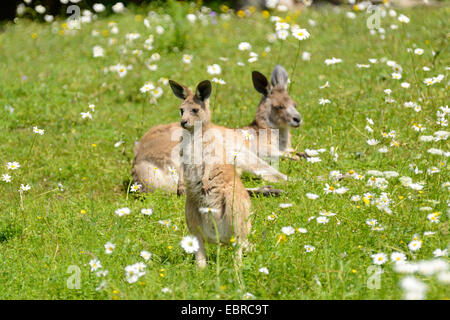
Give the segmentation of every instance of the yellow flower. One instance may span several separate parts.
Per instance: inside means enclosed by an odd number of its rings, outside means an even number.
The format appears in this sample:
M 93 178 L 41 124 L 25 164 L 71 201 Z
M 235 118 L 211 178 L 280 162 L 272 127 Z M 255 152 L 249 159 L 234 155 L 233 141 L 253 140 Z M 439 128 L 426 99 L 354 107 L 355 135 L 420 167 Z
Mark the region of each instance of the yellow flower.
M 31 35 L 33 39 L 36 39 L 37 37 L 37 33 L 34 33 Z
M 139 14 L 135 16 L 135 21 L 139 21 L 137 22 L 142 21 L 143 16 L 140 14 Z
M 108 36 L 109 33 L 108 30 L 102 30 L 102 32 L 101 32 L 104 37 Z
M 98 146 L 94 143 L 93 142 L 92 147 L 96 148 L 94 147 Z
M 86 214 L 88 212 L 84 209 L 83 209 L 79 212 L 82 214 Z
M 226 5 L 222 5 L 221 4 L 220 9 L 223 13 L 227 13 L 229 9 L 230 8 Z
M 277 242 L 282 243 L 286 241 L 286 235 L 284 234 L 279 234 L 277 237 Z
M 263 10 L 262 13 L 263 18 L 267 19 L 268 17 L 269 19 L 270 15 L 269 11 L 265 10 Z
M 169 250 L 173 249 L 173 246 L 169 245 L 168 248 Z
M 256 12 L 256 8 L 253 6 L 251 6 L 248 8 L 251 13 L 252 13 Z
M 235 241 L 235 239 L 233 235 L 230 240 L 230 243 L 234 243 Z
M 117 295 L 119 292 L 116 288 L 114 291 L 113 289 L 113 293 Z
M 119 299 L 118 296 L 116 296 L 116 295 L 111 298 L 114 300 L 118 300 Z
M 243 10 L 239 10 L 237 13 L 237 16 L 241 18 L 244 18 L 245 16 L 245 12 Z
M 67 29 L 68 27 L 67 23 L 62 23 L 61 27 L 64 29 Z
M 352 273 L 357 273 L 357 270 L 356 269 L 352 269 Z
M 405 197 L 403 196 L 401 196 L 401 195 L 397 197 L 401 200 Z

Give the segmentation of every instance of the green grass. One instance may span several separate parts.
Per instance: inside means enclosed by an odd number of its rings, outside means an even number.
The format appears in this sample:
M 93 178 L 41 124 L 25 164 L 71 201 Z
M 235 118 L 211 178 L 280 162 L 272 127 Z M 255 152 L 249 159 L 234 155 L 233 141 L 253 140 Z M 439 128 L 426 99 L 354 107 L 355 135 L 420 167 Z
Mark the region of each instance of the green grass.
M 289 15 L 291 20 L 308 29 L 312 36 L 300 43 L 300 51 L 311 52 L 311 61 L 298 60 L 295 74 L 291 74 L 297 52 L 297 41 L 291 37 L 282 44 L 267 42 L 267 34 L 274 32 L 274 24 L 257 12 L 243 19 L 233 16 L 214 25 L 190 24 L 185 20 L 174 30 L 167 21 L 150 20 L 150 30 L 132 13 L 102 17 L 73 34 L 60 34 L 62 21 L 53 25 L 21 20 L 16 24 L 8 24 L 0 37 L 0 174 L 10 173 L 12 183 L 0 182 L 0 299 L 241 299 L 247 291 L 259 299 L 400 299 L 404 296 L 398 282 L 404 276 L 393 271 L 393 262 L 384 263 L 379 290 L 369 289 L 367 284 L 373 253 L 400 251 L 411 261 L 432 259 L 435 248 L 445 249 L 448 244 L 448 189 L 441 186 L 449 180 L 447 158 L 426 152 L 431 146 L 449 152 L 448 141 L 421 142 L 419 136 L 447 129 L 436 124 L 436 112 L 440 106 L 448 104 L 448 8 L 420 8 L 400 11 L 412 19 L 404 27 L 393 17 L 382 18 L 386 39 L 370 34 L 366 26 L 366 14 L 358 12 L 355 20 L 325 8 Z M 213 78 L 205 70 L 213 63 L 220 64 L 226 85 L 214 86 L 211 100 L 214 123 L 236 128 L 251 123 L 260 97 L 251 84 L 251 70 L 259 70 L 268 76 L 277 63 L 284 65 L 293 82 L 290 93 L 304 119 L 303 127 L 293 130 L 293 146 L 299 150 L 326 148 L 319 163 L 281 161 L 279 170 L 290 176 L 290 182 L 273 185 L 288 192 L 279 198 L 252 198 L 253 227 L 250 239 L 256 249 L 246 255 L 238 275 L 233 270 L 233 248 L 224 246 L 220 252 L 219 277 L 217 271 L 216 245 L 208 245 L 209 266 L 206 271 L 198 271 L 193 257 L 182 250 L 180 240 L 188 233 L 184 216 L 184 198 L 159 192 L 142 196 L 126 195 L 135 144 L 151 126 L 179 120 L 178 111 L 179 101 L 166 85 L 158 84 L 165 92 L 154 105 L 138 90 L 147 81 L 157 82 L 162 76 L 193 87 L 202 80 Z M 368 186 L 366 170 L 392 170 L 426 184 L 421 192 L 402 186 L 397 178 L 390 178 L 386 191 L 392 201 L 390 215 L 364 203 L 350 201 L 351 196 L 372 192 L 378 195 L 382 191 Z M 328 173 L 334 169 L 345 173 L 352 169 L 366 176 L 363 180 L 345 179 L 339 183 L 350 190 L 343 195 L 323 193 L 325 183 L 333 183 Z M 132 285 L 126 281 L 124 267 L 144 259 L 138 256 L 143 249 L 152 252 L 145 275 Z M 418 275 L 428 286 L 427 299 L 449 298 L 449 288 L 435 279 Z M 403 80 L 392 80 L 392 69 L 380 61 L 367 69 L 357 69 L 356 63 L 369 64 L 368 58 L 395 60 L 403 69 Z M 78 266 L 81 271 L 81 289 L 68 289 L 69 266 Z M 103 68 L 120 63 L 134 66 L 123 79 L 113 72 L 104 74 Z M 250 41 L 253 51 L 259 54 L 257 63 L 248 64 L 248 53 L 237 50 L 238 43 Z M 101 279 L 90 271 L 89 261 L 96 256 L 109 274 Z M 155 36 L 154 51 L 144 50 L 141 57 L 132 56 L 131 50 L 141 49 L 150 32 Z M 278 241 L 283 226 L 303 227 L 309 231 L 305 234 L 296 233 Z M 307 218 L 318 215 L 320 209 L 338 213 L 323 225 Z M 143 63 L 155 51 L 162 55 L 156 71 L 149 71 Z M 395 130 L 400 147 L 391 147 L 380 133 Z M 440 223 L 431 223 L 427 218 L 428 211 L 419 211 L 425 205 L 440 213 Z M 424 243 L 419 251 L 411 252 L 407 246 L 416 233 Z M 425 86 L 423 78 L 445 74 L 444 80 L 429 87 Z M 371 218 L 378 219 L 385 231 L 372 231 L 365 221 Z M 120 34 L 101 35 L 111 21 L 117 22 Z M 96 104 L 92 120 L 82 119 L 79 112 L 88 111 L 88 103 Z M 420 113 L 404 107 L 406 101 L 417 101 L 422 107 Z M 97 44 L 105 49 L 105 57 L 93 58 L 92 49 Z M 260 186 L 264 183 L 246 175 L 243 179 L 246 186 Z M 142 37 L 126 45 L 125 33 L 138 32 Z M 326 67 L 324 60 L 332 57 L 343 58 L 343 63 Z M 131 208 L 131 215 L 119 217 L 113 213 L 120 207 Z M 424 48 L 425 54 L 411 57 L 406 48 Z M 105 253 L 104 244 L 110 241 L 117 245 L 111 256 Z M 18 190 L 22 182 L 33 187 L 21 197 Z M 373 133 L 366 132 L 366 116 L 374 120 Z M 20 161 L 20 170 L 7 170 L 6 163 Z M 388 88 L 396 102 L 387 105 L 384 90 Z M 158 224 L 162 219 L 170 219 L 178 230 Z M 182 54 L 193 54 L 190 66 L 181 62 Z M 422 133 L 412 130 L 413 122 L 428 128 Z M 416 175 L 408 168 L 415 163 L 424 173 Z M 33 125 L 46 130 L 43 136 L 33 134 Z M 336 147 L 339 157 L 336 163 L 329 151 L 331 147 Z M 141 208 L 154 208 L 150 217 L 140 214 Z M 370 147 L 365 141 L 373 137 L 382 143 Z M 162 35 L 156 34 L 155 28 L 160 23 L 167 31 Z M 389 146 L 387 155 L 376 152 L 381 145 Z M 441 171 L 430 176 L 426 169 L 437 166 Z M 331 104 L 319 106 L 319 98 L 330 98 Z M 309 191 L 321 196 L 312 201 L 305 196 Z M 317 250 L 306 253 L 303 245 L 313 245 Z M 292 208 L 280 209 L 279 203 L 293 203 Z M 412 83 L 409 89 L 400 88 L 401 81 Z M 96 291 L 103 279 L 107 282 L 106 288 Z M 266 218 L 273 212 L 278 216 L 273 222 Z M 268 267 L 269 275 L 258 272 L 261 267 Z M 307 19 L 314 19 L 318 25 L 311 27 Z M 14 107 L 13 114 L 4 109 L 5 105 Z M 399 25 L 398 31 L 388 28 L 393 23 Z M 263 52 L 268 45 L 272 50 L 264 57 Z M 118 140 L 125 141 L 120 147 L 113 147 Z M 328 80 L 330 88 L 319 89 Z M 95 37 L 90 34 L 94 29 L 101 33 Z M 171 293 L 162 293 L 164 287 L 171 288 Z M 426 230 L 437 233 L 424 237 Z M 431 71 L 422 71 L 423 66 L 431 67 Z M 174 53 L 173 46 L 184 49 Z M 108 45 L 112 37 L 118 43 Z M 440 52 L 434 59 L 431 51 Z M 122 44 L 128 50 L 121 53 Z

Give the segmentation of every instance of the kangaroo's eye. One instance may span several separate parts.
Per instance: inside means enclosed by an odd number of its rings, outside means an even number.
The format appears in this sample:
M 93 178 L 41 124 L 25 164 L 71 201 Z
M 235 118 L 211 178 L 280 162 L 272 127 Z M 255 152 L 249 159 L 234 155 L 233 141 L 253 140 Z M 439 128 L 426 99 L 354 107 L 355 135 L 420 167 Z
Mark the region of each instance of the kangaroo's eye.
M 183 115 L 184 111 L 183 109 L 180 109 L 180 115 Z
M 283 106 L 279 105 L 273 107 L 278 110 L 279 110 L 283 109 Z
M 197 114 L 199 110 L 200 109 L 195 108 L 191 110 L 193 111 L 192 112 L 195 114 Z

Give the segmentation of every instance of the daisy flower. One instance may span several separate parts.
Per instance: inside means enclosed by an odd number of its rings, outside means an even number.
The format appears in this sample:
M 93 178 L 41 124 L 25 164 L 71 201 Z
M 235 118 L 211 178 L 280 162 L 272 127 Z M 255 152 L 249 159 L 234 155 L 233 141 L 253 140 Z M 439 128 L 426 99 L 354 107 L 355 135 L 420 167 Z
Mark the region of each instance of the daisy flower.
M 152 254 L 149 252 L 144 250 L 140 252 L 140 256 L 145 260 L 149 260 L 150 259 Z
M 239 42 L 238 48 L 240 51 L 244 51 L 252 49 L 251 48 L 251 44 L 247 42 L 241 42 L 240 44 Z
M 31 189 L 31 186 L 27 184 L 26 185 L 22 184 L 21 185 L 19 189 L 19 191 L 25 192 Z
M 142 186 L 141 184 L 135 183 L 130 187 L 130 192 L 136 192 L 140 190 Z
M 260 273 L 269 274 L 269 272 L 267 268 L 266 267 L 262 267 L 258 270 Z
M 124 215 L 127 215 L 131 213 L 130 209 L 125 207 L 126 208 L 120 208 L 115 211 L 116 214 L 120 217 Z
M 10 170 L 18 170 L 16 169 L 20 168 L 20 163 L 18 162 L 8 162 L 7 165 L 7 169 Z
M 89 111 L 87 112 L 82 112 L 80 113 L 82 118 L 83 119 L 87 119 L 85 118 L 92 119 L 92 115 Z
M 387 262 L 387 255 L 384 253 L 376 253 L 378 254 L 371 255 L 372 259 L 373 259 L 373 263 L 377 265 L 381 265 Z
M 319 99 L 319 104 L 322 105 L 328 104 L 332 102 L 328 99 L 322 98 Z
M 44 130 L 42 129 L 38 129 L 38 127 L 36 126 L 34 127 L 33 128 L 33 132 L 37 134 L 42 135 L 44 134 Z
M 420 249 L 422 245 L 422 242 L 419 240 L 415 240 L 411 241 L 408 245 L 408 248 L 412 251 L 416 251 Z
M 305 29 L 300 28 L 297 26 L 291 30 L 292 36 L 294 37 L 298 40 L 304 40 L 310 37 L 310 36 L 309 32 Z
M 221 73 L 221 68 L 218 64 L 215 64 L 207 66 L 207 72 L 212 75 L 216 75 L 217 73 L 217 75 Z
M 391 261 L 396 263 L 400 263 L 406 261 L 406 255 L 404 253 L 398 252 L 393 252 L 390 257 Z
M 192 62 L 193 56 L 188 54 L 184 54 L 182 58 L 182 62 L 188 64 L 190 64 Z
M 141 213 L 145 215 L 149 215 L 148 216 L 152 215 L 153 211 L 151 208 L 143 208 L 142 210 L 141 208 Z
M 100 46 L 94 46 L 93 49 L 93 56 L 94 58 L 103 57 L 104 55 L 104 49 Z
M 315 247 L 311 245 L 305 245 L 304 248 L 306 252 L 311 252 L 315 250 Z
M 243 295 L 243 300 L 248 300 L 255 299 L 255 296 L 252 294 L 248 292 Z
M 446 249 L 443 250 L 439 248 L 433 251 L 434 258 L 435 257 L 446 257 L 448 254 L 448 250 Z
M 329 220 L 328 218 L 324 216 L 319 216 L 321 217 L 317 217 L 316 221 L 320 224 L 326 224 L 330 221 Z
M 398 80 L 402 78 L 402 77 L 401 73 L 397 73 L 395 72 L 393 73 L 392 74 L 392 78 L 396 80 Z
M 182 248 L 188 253 L 194 253 L 198 251 L 199 249 L 199 243 L 196 237 L 188 235 L 182 239 L 181 244 Z
M 146 82 L 143 87 L 140 88 L 140 92 L 143 93 L 150 91 L 155 89 L 155 87 L 153 83 L 151 82 Z
M 410 19 L 406 16 L 402 14 L 400 14 L 398 18 L 398 22 L 399 21 L 403 23 L 407 23 L 406 24 L 410 22 Z
M 108 242 L 104 245 L 106 254 L 112 254 L 113 250 L 115 249 L 116 245 L 110 242 Z
M 439 223 L 439 213 L 435 212 L 437 213 L 431 213 L 427 215 L 427 218 L 430 222 L 435 223 Z
M 213 208 L 207 207 L 201 207 L 200 209 L 199 207 L 199 212 L 203 214 L 216 214 L 220 213 L 220 209 Z
M 285 226 L 287 227 L 282 227 L 281 231 L 285 234 L 287 235 L 291 235 L 295 233 L 295 229 L 291 226 Z
M 91 272 L 94 271 L 98 270 L 98 269 L 102 268 L 101 262 L 97 259 L 93 259 L 89 261 L 89 264 L 91 268 Z
M 11 182 L 11 176 L 8 174 L 2 174 L 1 180 L 8 183 L 9 182 Z

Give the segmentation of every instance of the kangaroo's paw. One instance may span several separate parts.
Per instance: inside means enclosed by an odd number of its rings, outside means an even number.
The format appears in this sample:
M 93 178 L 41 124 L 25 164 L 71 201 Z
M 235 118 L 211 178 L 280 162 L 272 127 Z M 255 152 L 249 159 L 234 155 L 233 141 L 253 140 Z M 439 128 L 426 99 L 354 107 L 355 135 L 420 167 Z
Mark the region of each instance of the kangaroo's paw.
M 271 186 L 262 186 L 264 187 L 256 188 L 247 188 L 247 192 L 248 192 L 250 196 L 255 197 L 258 195 L 261 195 L 265 197 L 274 196 L 280 196 L 284 191 L 280 189 L 276 189 Z
M 180 196 L 185 194 L 185 190 L 184 185 L 180 185 L 180 183 L 177 188 L 177 195 Z
M 296 154 L 299 158 L 303 158 L 306 159 L 310 157 L 306 154 L 308 153 L 302 152 L 297 152 Z

